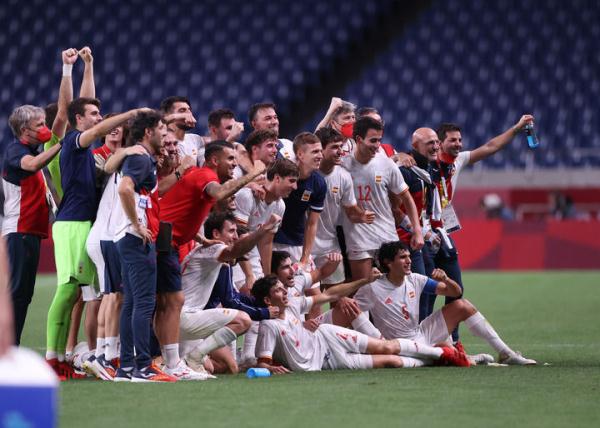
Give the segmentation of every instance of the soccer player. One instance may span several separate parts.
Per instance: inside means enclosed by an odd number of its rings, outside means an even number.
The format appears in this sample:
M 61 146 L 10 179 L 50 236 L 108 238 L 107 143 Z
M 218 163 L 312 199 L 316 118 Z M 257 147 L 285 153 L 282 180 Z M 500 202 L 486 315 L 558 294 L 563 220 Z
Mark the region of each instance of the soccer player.
M 14 342 L 19 345 L 29 305 L 32 299 L 39 260 L 41 240 L 48 237 L 49 202 L 44 177 L 41 171 L 58 154 L 62 147 L 59 143 L 41 153 L 37 154 L 37 147 L 54 137 L 58 141 L 64 136 L 67 120 L 67 107 L 72 95 L 71 69 L 77 58 L 77 49 L 68 49 L 62 52 L 63 70 L 59 93 L 58 112 L 50 130 L 46 125 L 44 109 L 28 105 L 16 108 L 9 117 L 9 124 L 16 140 L 8 145 L 4 154 L 2 169 L 2 184 L 4 196 L 4 220 L 2 224 L 2 235 L 6 240 L 10 273 L 10 289 L 15 319 Z
M 162 100 L 160 106 L 160 110 L 163 114 L 168 127 L 174 131 L 179 142 L 178 146 L 179 154 L 182 159 L 186 156 L 191 156 L 195 161 L 195 165 L 202 165 L 198 157 L 202 152 L 207 142 L 201 135 L 186 132 L 195 128 L 196 124 L 196 120 L 193 114 L 191 104 L 188 98 L 183 96 L 171 96 Z
M 184 308 L 181 313 L 180 324 L 183 348 L 187 347 L 186 341 L 205 339 L 201 344 L 193 348 L 186 357 L 193 367 L 199 367 L 205 356 L 217 349 L 225 346 L 247 331 L 251 324 L 251 319 L 246 311 L 253 313 L 258 312 L 257 319 L 269 319 L 273 310 L 253 308 L 246 296 L 240 304 L 240 310 L 230 308 L 229 302 L 221 301 L 222 308 L 205 308 L 211 297 L 223 266 L 229 271 L 228 264 L 249 251 L 260 240 L 265 236 L 272 233 L 281 218 L 273 213 L 268 221 L 253 232 L 238 240 L 236 218 L 230 213 L 210 214 L 203 227 L 206 238 L 220 242 L 210 246 L 198 246 L 186 257 L 183 263 L 182 285 L 185 296 Z M 229 370 L 235 374 L 239 371 L 234 359 L 229 365 Z
M 420 346 L 447 343 L 451 333 L 459 323 L 464 322 L 472 334 L 486 341 L 499 355 L 499 362 L 512 365 L 530 365 L 537 363 L 533 360 L 525 358 L 507 346 L 480 312 L 467 299 L 458 299 L 444 306 L 419 323 L 419 301 L 421 293 L 426 293 L 456 297 L 460 297 L 462 291 L 459 285 L 451 279 L 440 269 L 434 270 L 430 278 L 412 272 L 409 248 L 400 241 L 384 243 L 378 252 L 379 264 L 386 275 L 358 291 L 354 297 L 361 309 L 370 313 L 376 326 L 386 338 L 397 337 L 413 340 Z
M 62 186 L 64 193 L 53 228 L 53 232 L 58 286 L 48 313 L 46 358 L 53 367 L 60 369 L 58 362 L 64 360 L 67 337 L 70 325 L 71 311 L 77 297 L 78 287 L 82 286 L 84 300 L 95 300 L 95 294 L 89 285 L 93 283 L 95 274 L 93 265 L 86 251 L 86 240 L 97 211 L 95 165 L 93 155 L 90 147 L 95 140 L 107 134 L 116 127 L 121 125 L 134 116 L 139 110 L 133 110 L 102 121 L 99 109 L 100 103 L 98 99 L 78 98 L 70 103 L 68 109 L 68 120 L 73 129 L 64 137 L 60 159 L 60 166 Z M 60 373 L 69 377 L 73 372 L 61 365 Z M 89 346 L 95 347 L 95 340 Z
M 182 290 L 179 248 L 196 239 L 202 224 L 216 201 L 227 199 L 245 185 L 264 173 L 264 163 L 256 161 L 253 169 L 248 174 L 233 180 L 233 172 L 237 164 L 234 147 L 231 143 L 224 141 L 214 141 L 205 147 L 205 166 L 201 168 L 193 167 L 186 171 L 179 182 L 173 185 L 160 201 L 160 220 L 172 225 L 172 239 L 167 240 L 166 247 L 158 250 L 158 301 L 155 325 L 155 330 L 165 356 L 166 372 L 182 379 L 186 379 L 194 375 L 185 365 L 184 361 L 179 356 L 179 326 L 178 322 L 184 301 L 184 294 Z
M 398 168 L 393 161 L 384 156 L 377 155 L 383 136 L 383 124 L 369 117 L 363 117 L 354 124 L 354 137 L 357 143 L 354 154 L 344 157 L 342 164 L 352 176 L 355 195 L 362 209 L 375 212 L 375 218 L 372 224 L 360 223 L 353 223 L 345 216 L 344 221 L 344 233 L 346 238 L 352 278 L 366 277 L 370 271 L 377 250 L 383 242 L 397 240 L 396 228 L 394 215 L 399 206 L 403 204 L 414 227 L 414 232 L 411 238 L 411 247 L 416 250 L 423 247 L 423 239 L 418 220 L 418 214 L 413 200 Z
M 248 113 L 249 122 L 254 130 L 269 129 L 276 133 L 277 137 L 279 137 L 279 120 L 275 110 L 276 108 L 275 104 L 271 103 L 258 103 L 251 106 Z M 292 141 L 288 140 L 289 139 L 278 138 L 278 157 L 282 157 L 290 160 L 295 161 L 295 154 Z
M 342 209 L 352 222 L 373 223 L 375 215 L 373 212 L 363 210 L 357 203 L 353 188 L 352 179 L 348 171 L 341 167 L 343 152 L 342 148 L 344 137 L 338 132 L 330 128 L 321 128 L 316 133 L 317 138 L 321 141 L 323 149 L 323 155 L 318 172 L 324 178 L 327 188 L 323 211 L 319 217 L 318 226 L 312 251 L 312 255 L 316 266 L 321 267 L 328 259 L 328 254 L 341 251 L 337 236 L 336 227 L 342 224 Z M 345 278 L 344 267 L 341 262 L 332 274 L 321 279 L 321 283 L 326 287 L 332 285 L 342 283 Z
M 143 146 L 147 154 L 128 156 L 123 163 L 121 180 L 118 190 L 121 202 L 120 212 L 121 216 L 116 235 L 118 248 L 122 264 L 124 298 L 120 322 L 120 337 L 121 341 L 120 366 L 113 380 L 118 381 L 147 382 L 173 382 L 178 379 L 163 372 L 153 364 L 150 354 L 150 332 L 152 316 L 156 302 L 156 265 L 155 242 L 158 231 L 158 198 L 155 156 L 160 153 L 167 128 L 158 112 L 151 110 L 138 113 L 130 127 L 131 140 Z
M 286 208 L 281 227 L 275 236 L 275 249 L 287 251 L 292 255 L 293 260 L 303 268 L 310 269 L 311 262 L 311 253 L 316 234 L 318 223 L 324 204 L 327 188 L 324 178 L 317 172 L 322 158 L 322 146 L 320 140 L 313 134 L 306 131 L 295 136 L 293 145 L 299 172 L 297 187 L 284 201 Z
M 256 353 L 259 367 L 268 368 L 272 373 L 281 374 L 291 371 L 318 371 L 324 369 L 363 369 L 393 367 L 418 367 L 424 365 L 423 358 L 431 358 L 452 363 L 456 365 L 467 365 L 466 357 L 450 347 L 439 348 L 423 345 L 417 345 L 414 341 L 403 339 L 383 340 L 372 338 L 359 332 L 330 324 L 322 324 L 313 332 L 303 327 L 300 317 L 309 311 L 312 306 L 329 302 L 357 291 L 362 286 L 374 280 L 380 275 L 377 270 L 373 270 L 369 277 L 345 284 L 334 286 L 315 296 L 302 298 L 299 304 L 290 305 L 287 290 L 275 275 L 269 275 L 256 281 L 251 292 L 259 304 L 279 307 L 279 316 L 275 319 L 261 321 Z M 284 366 L 275 365 L 274 361 L 284 364 Z

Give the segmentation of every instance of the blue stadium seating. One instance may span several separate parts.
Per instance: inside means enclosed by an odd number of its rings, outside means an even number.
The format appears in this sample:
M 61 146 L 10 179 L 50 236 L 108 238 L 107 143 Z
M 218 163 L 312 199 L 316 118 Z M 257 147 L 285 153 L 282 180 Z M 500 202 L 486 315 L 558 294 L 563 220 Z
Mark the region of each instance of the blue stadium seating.
M 534 155 L 535 166 L 544 167 L 566 166 L 571 167 L 600 166 L 600 136 L 596 133 L 600 122 L 600 56 L 595 43 L 600 39 L 600 3 L 586 0 L 563 1 L 559 0 L 500 0 L 495 2 L 478 0 L 440 0 L 434 2 L 385 52 L 339 95 L 361 106 L 374 106 L 382 112 L 387 125 L 386 139 L 401 150 L 408 150 L 412 130 L 422 126 L 436 127 L 442 122 L 454 122 L 462 125 L 465 148 L 478 146 L 515 123 L 524 112 L 535 114 L 537 130 L 541 143 Z M 528 148 L 524 138 L 518 138 L 505 152 L 484 161 L 484 168 L 523 168 Z M 324 108 L 306 127 L 312 127 L 324 114 Z

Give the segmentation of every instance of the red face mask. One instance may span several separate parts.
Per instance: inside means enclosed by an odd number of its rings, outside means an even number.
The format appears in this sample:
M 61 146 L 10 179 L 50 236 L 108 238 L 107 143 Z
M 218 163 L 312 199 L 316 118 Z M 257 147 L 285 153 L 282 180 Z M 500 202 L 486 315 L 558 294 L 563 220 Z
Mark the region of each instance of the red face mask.
M 352 138 L 353 136 L 353 129 L 354 123 L 347 123 L 343 125 L 342 125 L 340 130 L 342 135 L 346 138 Z
M 52 133 L 50 129 L 46 126 L 41 127 L 36 133 L 36 139 L 41 143 L 45 143 L 51 139 L 52 137 Z

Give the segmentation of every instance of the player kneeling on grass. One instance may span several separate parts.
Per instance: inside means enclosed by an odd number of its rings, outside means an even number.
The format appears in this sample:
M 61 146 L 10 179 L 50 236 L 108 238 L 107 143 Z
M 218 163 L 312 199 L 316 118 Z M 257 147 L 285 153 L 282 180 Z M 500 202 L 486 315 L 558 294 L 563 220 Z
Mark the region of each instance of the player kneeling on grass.
M 461 287 L 440 269 L 435 269 L 432 273 L 431 278 L 411 272 L 411 262 L 409 248 L 399 241 L 381 244 L 378 255 L 380 268 L 387 274 L 370 284 L 360 289 L 354 297 L 361 310 L 370 312 L 375 325 L 385 337 L 400 337 L 413 340 L 420 345 L 433 345 L 450 342 L 449 334 L 463 321 L 472 334 L 483 339 L 499 353 L 499 362 L 511 365 L 534 365 L 536 361 L 525 358 L 507 346 L 480 312 L 467 299 L 459 299 L 447 304 L 427 317 L 419 324 L 419 302 L 422 292 L 452 297 L 461 297 Z M 480 362 L 492 362 L 494 357 L 489 356 Z M 484 353 L 475 357 L 485 357 Z
M 296 301 L 289 301 L 288 291 L 275 275 L 270 275 L 256 281 L 251 291 L 258 304 L 280 308 L 278 318 L 261 321 L 256 351 L 259 366 L 278 374 L 286 373 L 290 371 L 316 371 L 324 369 L 363 369 L 393 367 L 416 367 L 424 365 L 423 359 L 438 359 L 451 364 L 460 365 L 469 365 L 465 355 L 451 347 L 439 348 L 417 344 L 413 341 L 403 339 L 383 340 L 375 339 L 356 331 L 329 324 L 320 324 L 314 332 L 303 327 L 301 316 L 309 312 L 312 306 L 335 301 L 356 291 L 362 286 L 376 280 L 381 274 L 375 269 L 369 277 L 329 288 L 319 295 L 307 297 L 303 296 Z M 276 365 L 274 361 L 284 365 Z

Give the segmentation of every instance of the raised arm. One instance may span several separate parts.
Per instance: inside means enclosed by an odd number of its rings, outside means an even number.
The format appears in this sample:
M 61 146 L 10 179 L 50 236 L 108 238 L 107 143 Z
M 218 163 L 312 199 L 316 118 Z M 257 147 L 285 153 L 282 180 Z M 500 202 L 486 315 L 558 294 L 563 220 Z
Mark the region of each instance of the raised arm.
M 331 101 L 330 105 L 323 119 L 320 121 L 315 130 L 315 132 L 320 129 L 329 126 L 333 115 L 338 108 L 342 106 L 342 99 L 337 97 L 333 97 Z
M 356 292 L 361 287 L 372 282 L 383 275 L 374 267 L 369 277 L 331 287 L 327 289 L 322 293 L 312 297 L 313 299 L 313 305 L 319 305 L 325 303 L 333 302 L 338 300 L 342 297 L 348 296 Z
M 441 295 L 451 297 L 460 297 L 462 294 L 462 290 L 459 285 L 455 281 L 448 277 L 444 270 L 435 268 L 431 274 L 431 278 L 438 281 L 435 291 L 435 295 Z
M 95 98 L 96 94 L 95 90 L 95 86 L 93 70 L 93 58 L 92 53 L 90 48 L 86 46 L 79 51 L 79 55 L 83 60 L 85 65 L 84 68 L 84 72 L 80 90 L 80 97 L 91 98 Z
M 60 84 L 57 113 L 55 119 L 52 125 L 52 131 L 60 140 L 64 137 L 68 121 L 67 114 L 68 105 L 73 100 L 72 73 L 72 68 L 78 57 L 76 49 L 71 48 L 62 52 L 63 74 Z
M 89 147 L 94 141 L 108 134 L 113 129 L 124 124 L 126 122 L 135 116 L 136 114 L 145 109 L 134 109 L 127 112 L 103 120 L 90 129 L 83 132 L 79 138 L 79 145 L 83 148 Z
M 104 165 L 104 172 L 109 175 L 117 171 L 121 166 L 126 157 L 130 155 L 141 154 L 145 154 L 146 151 L 141 145 L 137 144 L 136 145 L 124 148 L 120 148 L 113 154 L 109 157 Z
M 264 224 L 260 226 L 257 230 L 238 240 L 231 246 L 224 249 L 219 256 L 219 261 L 224 263 L 242 256 L 246 254 L 261 240 L 266 236 L 271 235 L 271 239 L 281 220 L 281 217 L 275 214 L 272 214 L 268 221 Z
M 506 145 L 510 143 L 517 134 L 521 132 L 526 125 L 533 122 L 534 118 L 532 115 L 526 114 L 520 118 L 519 122 L 501 134 L 493 138 L 483 145 L 471 151 L 470 154 L 469 163 L 473 164 L 489 157 L 505 147 Z
M 217 201 L 228 198 L 259 176 L 265 172 L 265 165 L 260 161 L 258 160 L 254 162 L 254 169 L 246 175 L 236 179 L 232 179 L 222 184 L 215 182 L 209 183 L 206 187 L 206 192 Z

